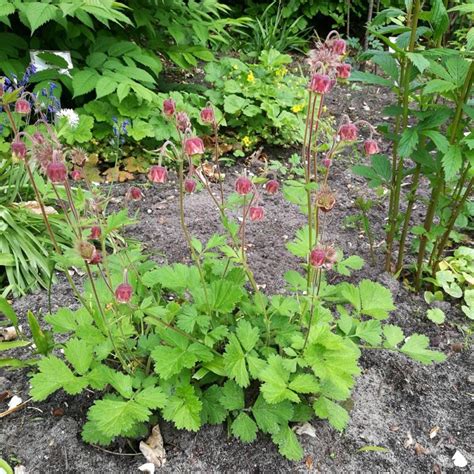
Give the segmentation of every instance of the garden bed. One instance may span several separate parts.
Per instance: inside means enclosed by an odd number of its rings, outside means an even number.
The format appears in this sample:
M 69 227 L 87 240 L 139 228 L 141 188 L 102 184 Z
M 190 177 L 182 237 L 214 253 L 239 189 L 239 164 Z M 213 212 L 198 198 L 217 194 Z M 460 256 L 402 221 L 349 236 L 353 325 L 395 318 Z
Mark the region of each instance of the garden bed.
M 448 303 L 440 303 L 447 316 L 447 324 L 439 327 L 426 319 L 426 305 L 422 296 L 410 292 L 390 275 L 383 272 L 384 204 L 373 207 L 370 217 L 375 240 L 376 265 L 371 266 L 367 239 L 362 233 L 345 226 L 344 217 L 358 212 L 354 202 L 357 195 L 369 195 L 364 178 L 355 177 L 349 170 L 354 162 L 352 156 L 335 160 L 331 181 L 337 200 L 335 208 L 328 216 L 327 239 L 347 255 L 360 255 L 367 262 L 362 270 L 355 273 L 347 280 L 357 282 L 367 277 L 382 283 L 392 290 L 397 308 L 389 321 L 401 326 L 407 335 L 416 331 L 430 337 L 433 346 L 445 352 L 448 357 L 446 362 L 426 367 L 409 360 L 405 356 L 381 351 L 366 352 L 362 359 L 363 372 L 359 378 L 349 405 L 351 420 L 342 436 L 324 421 L 312 420 L 316 436 L 300 435 L 305 454 L 303 462 L 293 463 L 282 458 L 268 438 L 260 435 L 257 441 L 247 445 L 228 437 L 226 425 L 205 427 L 197 433 L 176 430 L 170 423 L 160 422 L 168 460 L 162 472 L 204 471 L 208 472 L 235 471 L 407 472 L 450 472 L 455 470 L 452 457 L 458 449 L 468 460 L 466 471 L 473 465 L 471 424 L 468 415 L 472 391 L 472 353 L 463 346 L 464 338 L 455 325 L 463 317 L 458 309 Z M 22 409 L 0 420 L 0 456 L 14 464 L 23 464 L 29 473 L 78 472 L 137 473 L 137 467 L 145 462 L 136 445 L 116 444 L 109 448 L 114 454 L 81 442 L 80 432 L 88 407 L 93 403 L 93 393 L 72 397 L 59 392 L 40 403 L 29 403 Z M 286 250 L 285 245 L 305 221 L 297 208 L 283 199 L 281 193 L 265 198 L 266 219 L 248 226 L 248 257 L 258 283 L 267 293 L 284 292 L 284 272 L 302 264 Z M 188 251 L 180 229 L 175 175 L 171 175 L 169 183 L 146 188 L 144 200 L 131 204 L 131 211 L 139 211 L 139 222 L 127 230 L 127 237 L 139 239 L 158 262 L 188 262 Z M 344 88 L 328 98 L 339 109 L 348 111 L 353 119 L 370 119 L 374 125 L 381 120 L 381 110 L 386 98 L 383 90 L 372 88 L 355 92 Z M 218 216 L 207 193 L 201 192 L 186 197 L 186 214 L 190 232 L 203 241 L 219 230 Z M 26 370 L 4 371 L 0 377 L 0 392 L 7 390 L 27 400 L 29 385 Z M 14 306 L 24 321 L 28 309 L 39 315 L 49 311 L 46 291 L 16 300 Z M 75 302 L 67 285 L 60 276 L 52 294 L 52 310 Z M 128 185 L 115 185 L 113 191 L 113 206 L 120 207 Z M 226 169 L 226 192 L 230 187 L 241 168 Z M 272 148 L 269 159 L 283 159 L 289 151 Z M 0 412 L 6 408 L 5 402 L 0 405 Z

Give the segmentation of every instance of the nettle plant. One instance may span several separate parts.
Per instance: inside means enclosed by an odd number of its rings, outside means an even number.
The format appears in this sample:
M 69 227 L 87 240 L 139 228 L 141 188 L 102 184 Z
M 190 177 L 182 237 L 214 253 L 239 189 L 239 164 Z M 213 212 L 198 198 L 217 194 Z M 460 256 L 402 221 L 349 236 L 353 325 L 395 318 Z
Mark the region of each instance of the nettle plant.
M 363 263 L 360 258 L 345 258 L 329 243 L 329 229 L 325 229 L 325 218 L 337 201 L 329 186 L 332 157 L 358 139 L 358 126 L 344 118 L 322 162 L 322 173 L 318 162 L 318 129 L 324 98 L 336 84 L 346 45 L 334 32 L 311 53 L 312 77 L 309 86 L 308 114 L 302 157 L 306 176 L 297 191 L 305 194 L 307 222 L 287 248 L 301 259 L 301 271 L 289 270 L 285 276 L 288 286 L 286 295 L 264 295 L 256 281 L 247 252 L 247 230 L 265 219 L 264 195 L 279 193 L 279 181 L 242 175 L 235 181 L 235 192 L 226 196 L 221 182 L 212 184 L 199 168 L 205 151 L 203 141 L 194 134 L 188 115 L 178 110 L 172 98 L 163 104 L 164 113 L 175 126 L 180 140 L 163 144 L 158 162 L 149 169 L 149 181 L 163 184 L 169 175 L 161 160 L 173 158 L 178 169 L 180 220 L 194 264 L 157 265 L 137 248 L 130 248 L 110 232 L 111 221 L 123 221 L 124 211 L 106 217 L 93 205 L 94 221 L 77 213 L 73 200 L 68 201 L 70 223 L 77 236 L 76 247 L 57 259 L 83 269 L 88 276 L 80 293 L 75 289 L 81 305 L 77 310 L 63 308 L 45 317 L 54 334 L 61 335 L 61 343 L 41 344 L 46 332 L 37 337 L 36 346 L 43 351 L 31 380 L 31 397 L 42 401 L 60 388 L 73 396 L 88 388 L 100 392 L 90 409 L 81 436 L 88 443 L 108 445 L 119 437 L 142 438 L 158 415 L 181 429 L 196 431 L 205 424 L 228 423 L 230 433 L 243 442 L 255 441 L 258 430 L 271 436 L 281 454 L 292 460 L 302 459 L 303 451 L 291 426 L 316 416 L 327 420 L 336 429 L 342 431 L 350 418 L 341 402 L 349 398 L 360 370 L 359 361 L 362 349 L 386 349 L 400 352 L 425 364 L 443 360 L 445 355 L 428 349 L 428 337 L 417 334 L 406 337 L 399 327 L 385 323 L 394 307 L 390 291 L 379 284 L 365 279 L 357 285 L 347 283 L 329 284 L 325 275 L 334 271 L 346 275 Z M 204 242 L 192 236 L 186 224 L 185 199 L 199 187 L 208 192 L 225 232 Z M 55 187 L 69 189 L 68 162 L 56 142 L 45 172 Z M 201 111 L 201 121 L 208 124 L 217 138 L 218 126 L 212 105 Z M 141 199 L 144 192 L 153 192 L 153 188 L 131 187 L 124 200 Z M 26 163 L 37 158 L 32 143 L 24 157 Z M 220 176 L 217 139 L 212 163 Z M 364 144 L 370 154 L 377 143 L 371 139 Z

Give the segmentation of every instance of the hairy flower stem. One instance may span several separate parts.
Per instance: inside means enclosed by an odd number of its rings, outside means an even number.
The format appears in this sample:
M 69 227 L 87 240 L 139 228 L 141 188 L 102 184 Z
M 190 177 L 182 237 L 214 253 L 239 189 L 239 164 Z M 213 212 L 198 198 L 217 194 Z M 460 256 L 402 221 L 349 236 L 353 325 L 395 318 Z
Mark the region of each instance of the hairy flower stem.
M 398 156 L 398 139 L 394 145 L 392 155 L 392 182 L 389 209 L 389 229 L 387 235 L 387 246 L 385 267 L 387 271 L 391 271 L 391 266 L 393 243 L 397 228 L 400 200 L 401 186 L 403 178 L 403 168 L 404 158 Z M 395 134 L 398 136 L 400 130 L 406 130 L 408 123 L 410 87 L 410 64 L 408 59 L 404 58 L 400 72 L 400 82 L 403 86 L 403 91 L 401 103 L 403 109 L 401 121 L 398 118 L 395 126 Z M 417 28 L 419 17 L 421 10 L 421 0 L 415 0 L 407 16 L 407 22 L 409 22 L 411 30 L 408 52 L 413 52 L 415 48 Z
M 314 274 L 312 280 L 312 291 L 311 298 L 310 313 L 308 322 L 308 326 L 303 346 L 302 351 L 303 352 L 307 344 L 314 316 L 315 303 L 315 299 L 319 291 L 320 284 L 322 276 L 322 270 L 322 268 L 315 269 Z M 318 284 L 316 285 L 317 280 Z M 304 313 L 303 311 L 302 317 Z M 317 292 L 316 290 L 317 287 Z
M 221 200 L 221 206 L 224 207 L 224 192 L 223 183 L 220 166 L 219 159 L 219 153 L 218 130 L 218 125 L 214 124 L 214 142 L 215 147 L 214 152 L 214 160 L 216 164 L 217 170 L 219 177 L 220 194 Z

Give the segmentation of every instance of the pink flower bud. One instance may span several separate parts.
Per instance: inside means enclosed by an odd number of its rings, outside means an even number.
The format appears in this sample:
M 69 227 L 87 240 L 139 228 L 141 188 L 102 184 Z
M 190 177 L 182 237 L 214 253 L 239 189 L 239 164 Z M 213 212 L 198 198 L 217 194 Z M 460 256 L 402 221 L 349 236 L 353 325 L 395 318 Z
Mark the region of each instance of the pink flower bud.
M 273 195 L 277 193 L 279 189 L 279 182 L 276 180 L 272 179 L 267 182 L 265 186 L 265 189 L 267 193 Z
M 379 153 L 379 147 L 378 142 L 372 139 L 369 139 L 364 142 L 364 149 L 367 156 Z
M 15 112 L 22 114 L 26 114 L 30 113 L 31 109 L 30 103 L 25 99 L 18 99 L 16 103 L 15 104 Z
M 323 248 L 319 247 L 316 247 L 311 251 L 310 256 L 310 263 L 311 265 L 316 267 L 320 267 L 324 264 L 326 256 L 326 254 Z
M 91 229 L 90 238 L 94 240 L 96 240 L 100 239 L 101 235 L 101 228 L 98 226 L 92 226 Z
M 176 106 L 175 101 L 171 98 L 169 98 L 163 101 L 163 112 L 166 117 L 170 117 L 174 115 L 176 110 Z
M 330 91 L 332 87 L 333 83 L 328 75 L 317 73 L 312 76 L 309 86 L 309 90 L 316 93 L 320 94 L 324 94 Z
M 265 212 L 264 213 L 264 208 L 260 206 L 251 206 L 249 210 L 249 214 L 250 220 L 255 222 L 263 220 Z
M 192 193 L 195 191 L 196 187 L 196 181 L 193 179 L 189 178 L 185 180 L 184 184 L 184 188 L 186 193 Z
M 346 42 L 342 39 L 339 38 L 334 40 L 331 47 L 332 51 L 336 54 L 341 55 L 345 54 L 346 50 Z
M 67 168 L 63 162 L 53 161 L 48 164 L 46 169 L 46 173 L 51 182 L 57 184 L 62 183 L 66 180 L 67 176 Z
M 332 164 L 332 160 L 329 158 L 325 157 L 322 161 L 323 166 L 326 168 L 330 168 L 330 167 Z
M 210 124 L 214 124 L 215 122 L 215 116 L 214 111 L 212 107 L 206 107 L 201 110 L 200 115 L 202 122 Z
M 12 153 L 18 158 L 25 158 L 25 157 L 27 153 L 27 149 L 25 143 L 18 137 L 14 139 L 15 140 L 11 143 Z
M 243 195 L 245 195 L 251 192 L 252 188 L 252 182 L 247 178 L 243 176 L 241 176 L 236 180 L 235 187 L 237 193 Z
M 358 130 L 356 126 L 351 123 L 347 123 L 349 124 L 343 124 L 340 128 L 338 133 L 341 140 L 346 141 L 356 141 L 357 139 Z
M 37 131 L 32 136 L 34 142 L 38 144 L 43 144 L 45 140 L 44 137 L 41 132 Z
M 187 138 L 184 143 L 184 147 L 185 153 L 189 156 L 191 156 L 204 153 L 204 144 L 201 138 L 197 137 L 192 137 L 194 138 Z
M 71 171 L 71 177 L 73 180 L 74 181 L 79 181 L 82 177 L 82 172 L 80 170 L 74 169 L 76 170 Z
M 348 79 L 350 77 L 352 68 L 350 64 L 345 63 L 337 66 L 336 71 L 337 69 L 337 77 L 344 79 Z
M 98 264 L 102 262 L 102 255 L 100 251 L 96 249 L 89 261 L 90 264 Z
M 143 198 L 143 194 L 141 190 L 137 187 L 132 186 L 132 187 L 129 188 L 126 194 L 126 198 L 130 200 L 134 200 L 137 201 L 142 199 Z
M 150 168 L 148 175 L 149 180 L 155 183 L 165 183 L 167 179 L 167 175 L 168 175 L 166 168 L 163 167 L 158 165 L 155 165 Z
M 189 118 L 187 114 L 184 112 L 178 112 L 176 115 L 176 119 L 177 127 L 181 132 L 185 132 L 187 129 L 191 127 L 191 123 Z
M 131 285 L 127 283 L 120 283 L 122 284 L 118 285 L 115 291 L 115 295 L 117 302 L 122 303 L 128 303 L 131 299 L 133 291 L 133 289 Z

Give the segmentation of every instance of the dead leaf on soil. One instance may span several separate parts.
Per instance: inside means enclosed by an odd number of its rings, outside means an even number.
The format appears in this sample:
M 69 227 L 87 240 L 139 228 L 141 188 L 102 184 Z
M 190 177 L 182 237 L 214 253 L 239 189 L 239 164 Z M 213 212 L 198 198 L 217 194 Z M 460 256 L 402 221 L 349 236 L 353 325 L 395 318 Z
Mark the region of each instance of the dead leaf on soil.
M 415 443 L 415 449 L 414 447 L 416 455 L 421 455 L 428 454 L 429 452 L 429 450 L 425 448 L 421 445 L 419 443 Z
M 313 468 L 314 461 L 312 456 L 308 455 L 305 460 L 305 464 L 307 469 L 310 470 Z
M 440 429 L 440 427 L 438 426 L 434 426 L 430 431 L 429 435 L 430 439 L 432 439 L 436 437 Z
M 26 201 L 26 202 L 15 204 L 18 207 L 20 207 L 28 210 L 32 213 L 36 215 L 42 215 L 42 211 L 40 206 L 38 202 L 36 201 Z M 57 214 L 57 213 L 56 209 L 50 206 L 44 206 L 45 213 L 48 215 Z
M 296 426 L 295 432 L 299 435 L 307 435 L 311 437 L 316 437 L 316 432 L 315 428 L 309 423 L 307 422 L 303 424 Z
M 2 328 L 0 331 L 0 341 L 11 341 L 16 339 L 17 337 L 17 333 L 15 327 L 11 326 L 11 327 Z
M 107 177 L 106 178 L 106 182 L 110 183 L 111 182 L 125 182 L 125 181 L 134 179 L 135 177 L 133 174 L 126 171 L 122 171 L 117 167 L 113 167 L 108 169 L 102 174 Z
M 10 400 L 8 404 L 8 408 L 11 410 L 20 405 L 23 401 L 21 397 L 14 395 Z
M 142 157 L 139 158 L 135 157 L 129 157 L 123 160 L 123 166 L 125 170 L 131 173 L 145 173 L 148 164 L 147 160 Z
M 155 425 L 152 430 L 152 433 L 146 441 L 147 442 L 141 441 L 139 446 L 140 450 L 148 462 L 152 464 L 157 467 L 162 467 L 166 462 L 166 454 L 165 450 L 163 446 L 163 441 L 160 430 L 159 425 Z
M 468 463 L 464 455 L 458 450 L 456 450 L 456 451 L 452 458 L 454 465 L 461 468 L 466 467 Z
M 0 392 L 0 403 L 7 399 L 12 397 L 12 392 L 8 390 Z
M 413 445 L 414 441 L 410 432 L 407 432 L 407 437 L 404 443 L 404 447 L 407 448 L 412 445 Z

